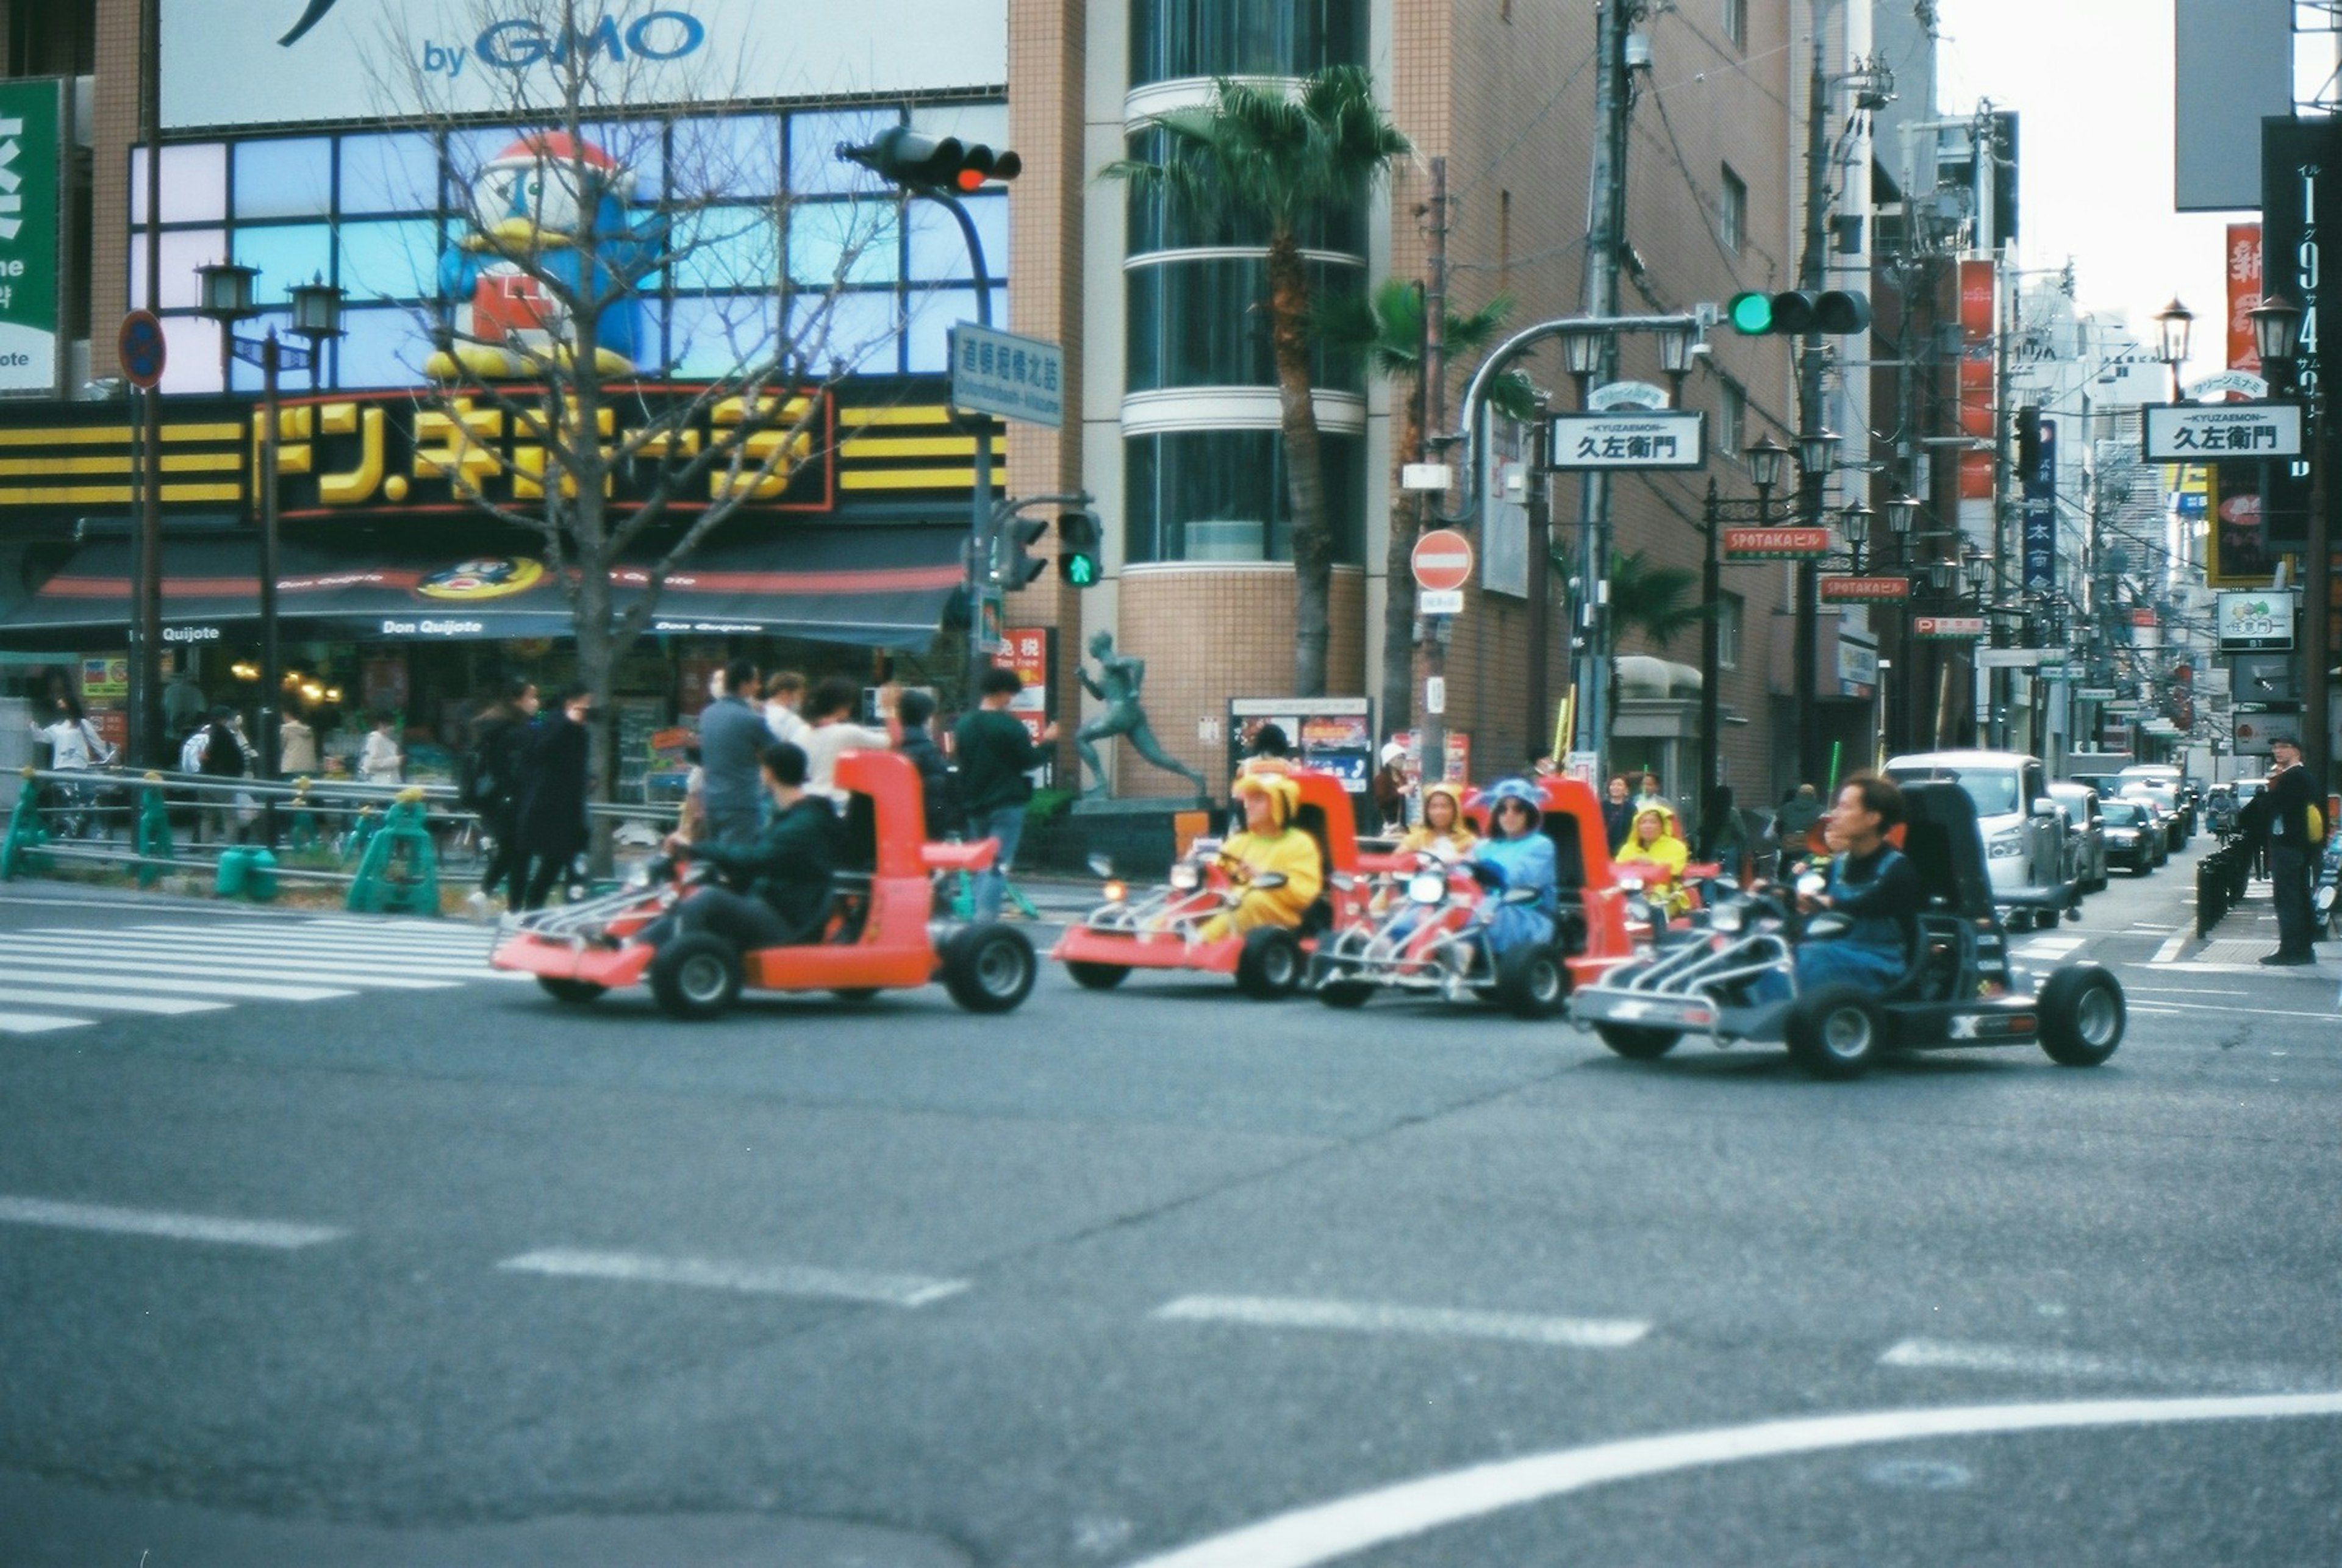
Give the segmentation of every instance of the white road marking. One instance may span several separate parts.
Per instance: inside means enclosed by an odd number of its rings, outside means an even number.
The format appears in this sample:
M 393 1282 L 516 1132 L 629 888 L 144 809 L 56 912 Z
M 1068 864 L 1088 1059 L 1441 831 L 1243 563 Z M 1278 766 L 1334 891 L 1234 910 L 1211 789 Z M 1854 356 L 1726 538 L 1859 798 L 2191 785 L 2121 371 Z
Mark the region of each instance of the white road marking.
M 2168 965 L 2175 960 L 2188 938 L 2188 931 L 2184 927 L 2172 933 L 2161 945 L 2149 963 L 2156 965 Z
M 214 954 L 171 945 L 149 949 L 111 942 L 17 938 L 12 934 L 9 948 L 52 964 L 77 960 L 119 972 L 141 974 L 201 976 L 223 974 L 250 974 L 261 978 L 321 982 L 389 989 L 414 990 L 447 988 L 460 982 L 455 978 L 430 978 L 411 974 L 392 974 L 346 964 L 334 967 L 302 962 L 230 963 L 243 955 Z M 0 978 L 15 973 L 11 966 L 0 969 Z
M 1649 1323 L 1631 1320 L 1605 1320 L 1468 1310 L 1424 1308 L 1327 1300 L 1239 1296 L 1190 1295 L 1170 1302 L 1151 1314 L 1156 1320 L 1227 1323 L 1260 1327 L 1316 1329 L 1359 1333 L 1486 1339 L 1572 1348 L 1613 1349 L 1633 1344 L 1649 1333 Z
M 86 1018 L 28 1013 L 0 1011 L 0 1034 L 33 1034 L 89 1025 L 95 1021 Z
M 2031 940 L 2014 950 L 2017 956 L 2063 957 L 2085 946 L 2088 939 L 2085 937 L 2044 937 Z
M 2160 1001 L 2141 1005 L 2164 1010 L 2194 1013 L 2205 1013 L 2277 1019 L 2297 1019 L 2328 1023 L 2342 1022 L 2342 1014 L 2329 1013 L 2322 1014 L 2211 1004 L 2194 1004 L 2174 1002 Z
M 0 1002 L 36 1004 L 66 1005 L 87 1010 L 125 1012 L 169 1015 L 225 1010 L 226 1003 L 142 995 L 106 995 L 94 994 L 80 986 L 35 989 L 0 985 Z
M 2211 988 L 2158 986 L 2143 984 L 2133 984 L 2124 987 L 2127 994 L 2138 994 L 2142 993 L 2197 996 L 2244 996 L 2251 994 L 2248 991 Z
M 355 932 L 340 929 L 324 933 L 312 926 L 285 927 L 235 924 L 217 925 L 146 924 L 124 928 L 129 934 L 282 944 L 305 935 L 328 939 L 336 951 L 350 952 L 355 938 L 364 937 L 365 951 L 404 950 L 435 953 L 476 952 L 485 954 L 494 944 L 490 934 L 477 928 L 458 929 L 442 933 L 397 929 Z
M 2296 1390 L 2331 1379 L 2274 1367 L 2160 1363 L 2136 1358 L 2102 1355 L 2052 1347 L 1999 1345 L 1914 1338 L 1897 1343 L 1878 1358 L 1881 1365 L 1910 1370 L 1961 1371 L 2022 1376 L 2111 1380 L 2180 1385 L 2224 1385 L 2262 1392 Z
M 311 1001 L 346 997 L 356 994 L 351 989 L 253 982 L 230 982 L 173 978 L 158 984 L 141 984 L 136 977 L 98 974 L 74 969 L 26 969 L 12 962 L 0 966 L 0 979 L 15 983 L 75 986 L 98 990 L 165 990 L 190 995 L 253 1000 Z M 214 969 L 188 970 L 193 975 L 217 973 Z
M 1308 1568 L 1444 1526 L 1605 1484 L 1709 1466 L 1928 1438 L 2227 1421 L 2299 1419 L 2342 1415 L 2342 1392 L 2307 1394 L 2121 1400 L 1887 1411 L 1782 1420 L 1596 1444 L 1497 1462 L 1404 1482 L 1276 1516 L 1132 1564 L 1130 1568 Z
M 916 1309 L 969 1289 L 967 1282 L 794 1265 L 557 1248 L 534 1251 L 499 1262 L 499 1270 L 558 1277 L 592 1278 L 816 1299 L 840 1300 Z
M 2341 971 L 2323 962 L 2314 965 L 2287 966 L 2262 965 L 2256 963 L 2227 963 L 2190 960 L 2160 964 L 2127 962 L 2120 966 L 2131 968 L 2150 967 L 2162 973 L 2243 976 L 2265 980 L 2302 979 L 2331 983 Z
M 295 1251 L 341 1239 L 348 1233 L 332 1227 L 273 1221 L 255 1221 L 0 1195 L 0 1223 Z

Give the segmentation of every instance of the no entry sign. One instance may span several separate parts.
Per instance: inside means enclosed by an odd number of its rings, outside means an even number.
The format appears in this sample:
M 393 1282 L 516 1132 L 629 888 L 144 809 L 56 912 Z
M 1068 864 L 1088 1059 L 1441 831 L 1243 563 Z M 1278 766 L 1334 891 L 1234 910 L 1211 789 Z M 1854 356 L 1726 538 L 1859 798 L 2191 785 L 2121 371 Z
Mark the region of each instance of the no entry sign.
M 1430 592 L 1459 591 L 1469 578 L 1473 562 L 1472 547 L 1463 535 L 1450 529 L 1436 529 L 1420 535 L 1410 556 L 1413 574 L 1418 587 Z

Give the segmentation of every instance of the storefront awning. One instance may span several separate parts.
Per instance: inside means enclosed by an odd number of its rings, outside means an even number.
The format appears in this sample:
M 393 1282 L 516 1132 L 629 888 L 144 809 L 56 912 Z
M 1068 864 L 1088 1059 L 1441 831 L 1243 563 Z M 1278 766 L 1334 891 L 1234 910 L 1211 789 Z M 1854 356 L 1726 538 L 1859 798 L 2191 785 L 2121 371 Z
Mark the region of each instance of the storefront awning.
M 646 631 L 672 634 L 759 634 L 906 650 L 926 648 L 936 634 L 947 600 L 962 582 L 965 526 L 796 525 L 778 527 L 766 537 L 709 544 L 668 579 Z M 289 641 L 475 641 L 565 636 L 573 630 L 568 598 L 541 561 L 525 556 L 330 550 L 311 542 L 285 543 L 280 549 L 277 596 L 280 635 Z M 0 647 L 66 649 L 121 646 L 131 621 L 134 544 L 117 538 L 87 544 L 33 596 L 0 615 Z M 250 535 L 165 540 L 163 632 L 167 644 L 195 644 L 256 636 L 259 621 L 256 542 Z M 622 608 L 644 592 L 648 571 L 634 565 L 613 571 L 614 602 Z

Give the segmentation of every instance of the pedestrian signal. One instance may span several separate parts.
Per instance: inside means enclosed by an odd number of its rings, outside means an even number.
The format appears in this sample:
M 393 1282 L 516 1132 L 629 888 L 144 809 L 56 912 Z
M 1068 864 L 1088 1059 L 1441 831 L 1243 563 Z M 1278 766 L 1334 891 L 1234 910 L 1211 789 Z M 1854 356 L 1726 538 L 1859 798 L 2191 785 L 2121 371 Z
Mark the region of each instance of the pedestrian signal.
M 1092 513 L 1081 512 L 1063 514 L 1057 519 L 1058 545 L 1057 566 L 1061 580 L 1075 588 L 1086 588 L 1095 584 L 1103 578 L 1099 550 L 1101 531 L 1098 520 Z

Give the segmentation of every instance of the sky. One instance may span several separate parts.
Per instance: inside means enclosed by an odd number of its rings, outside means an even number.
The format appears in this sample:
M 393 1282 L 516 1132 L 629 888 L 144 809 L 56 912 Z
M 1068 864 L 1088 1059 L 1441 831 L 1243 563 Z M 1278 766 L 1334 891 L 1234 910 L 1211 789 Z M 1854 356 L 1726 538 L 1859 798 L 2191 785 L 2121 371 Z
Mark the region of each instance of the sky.
M 2154 316 L 2176 295 L 2197 315 L 2187 380 L 2224 368 L 2224 231 L 2227 222 L 2257 220 L 2257 213 L 2175 213 L 2173 206 L 2174 24 L 2172 0 L 1939 0 L 1939 111 L 1947 116 L 1967 113 L 1980 97 L 2020 114 L 2019 265 L 2054 268 L 2073 258 L 2081 308 L 2126 316 L 2142 342 L 2153 342 Z

